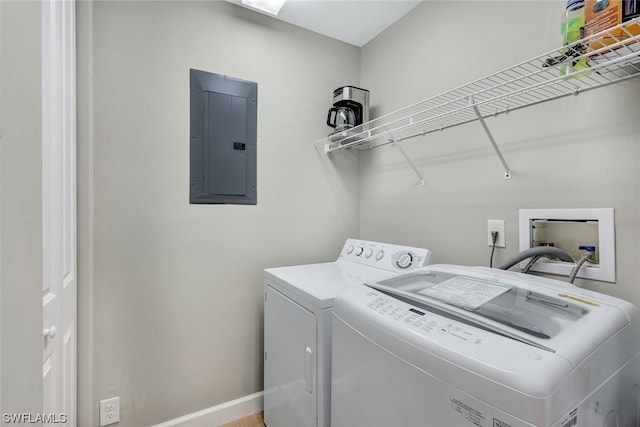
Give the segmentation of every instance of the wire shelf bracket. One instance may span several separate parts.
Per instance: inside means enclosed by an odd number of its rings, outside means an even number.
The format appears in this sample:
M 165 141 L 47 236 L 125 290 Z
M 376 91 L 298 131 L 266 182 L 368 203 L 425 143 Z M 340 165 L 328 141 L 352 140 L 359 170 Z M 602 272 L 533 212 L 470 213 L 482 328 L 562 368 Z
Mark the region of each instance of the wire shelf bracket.
M 400 141 L 396 140 L 391 132 L 389 132 L 389 142 L 393 144 L 401 153 L 419 179 L 419 186 L 425 186 L 425 180 L 423 176 L 417 168 L 414 163 L 407 154 L 403 148 L 400 144 Z
M 512 176 L 512 172 L 494 138 L 483 117 L 473 99 L 473 96 L 469 95 L 469 104 L 473 109 L 476 115 L 478 120 L 483 128 L 497 155 L 499 159 L 502 164 L 505 171 L 504 176 L 505 179 L 510 179 Z

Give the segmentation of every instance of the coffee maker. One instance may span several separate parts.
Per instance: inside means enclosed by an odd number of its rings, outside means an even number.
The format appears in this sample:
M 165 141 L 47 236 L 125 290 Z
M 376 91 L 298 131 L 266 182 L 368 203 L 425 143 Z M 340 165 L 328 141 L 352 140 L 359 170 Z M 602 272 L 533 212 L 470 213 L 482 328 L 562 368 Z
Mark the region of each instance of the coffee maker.
M 327 125 L 335 129 L 331 135 L 346 131 L 369 121 L 369 92 L 368 90 L 352 86 L 346 86 L 335 89 L 333 96 L 333 107 L 329 109 L 327 117 Z

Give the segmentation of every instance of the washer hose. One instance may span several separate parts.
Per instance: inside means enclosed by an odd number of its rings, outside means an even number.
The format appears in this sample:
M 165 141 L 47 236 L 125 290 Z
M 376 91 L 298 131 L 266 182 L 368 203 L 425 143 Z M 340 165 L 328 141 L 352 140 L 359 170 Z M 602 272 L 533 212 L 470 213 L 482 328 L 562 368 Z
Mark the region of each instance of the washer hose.
M 508 260 L 497 267 L 499 269 L 507 270 L 522 261 L 528 258 L 535 257 L 536 259 L 543 256 L 553 256 L 558 258 L 563 261 L 567 262 L 574 263 L 573 258 L 568 253 L 561 249 L 550 246 L 539 246 L 522 251 L 514 257 Z
M 587 253 L 587 254 L 581 257 L 572 270 L 569 276 L 569 282 L 573 284 L 576 277 L 578 272 L 585 262 L 588 261 L 593 262 L 594 258 L 592 253 Z

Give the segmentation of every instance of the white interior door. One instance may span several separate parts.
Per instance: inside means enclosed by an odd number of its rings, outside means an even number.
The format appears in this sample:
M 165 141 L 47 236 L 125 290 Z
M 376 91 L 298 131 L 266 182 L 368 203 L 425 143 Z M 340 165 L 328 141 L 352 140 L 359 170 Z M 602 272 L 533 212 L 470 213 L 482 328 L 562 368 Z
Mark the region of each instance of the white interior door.
M 68 426 L 76 426 L 77 327 L 76 228 L 76 181 L 75 38 L 75 2 L 71 0 L 44 0 L 42 4 L 42 64 L 43 196 L 43 406 L 43 413 L 48 414 L 64 414 Z

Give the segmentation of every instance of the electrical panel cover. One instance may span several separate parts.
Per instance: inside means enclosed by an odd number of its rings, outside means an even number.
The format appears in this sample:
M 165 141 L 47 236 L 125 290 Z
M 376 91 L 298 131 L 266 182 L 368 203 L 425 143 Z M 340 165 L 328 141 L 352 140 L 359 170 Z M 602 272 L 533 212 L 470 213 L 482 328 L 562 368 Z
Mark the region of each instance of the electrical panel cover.
M 257 204 L 256 171 L 257 112 L 257 83 L 217 74 L 191 69 L 190 74 L 190 131 L 190 204 Z

